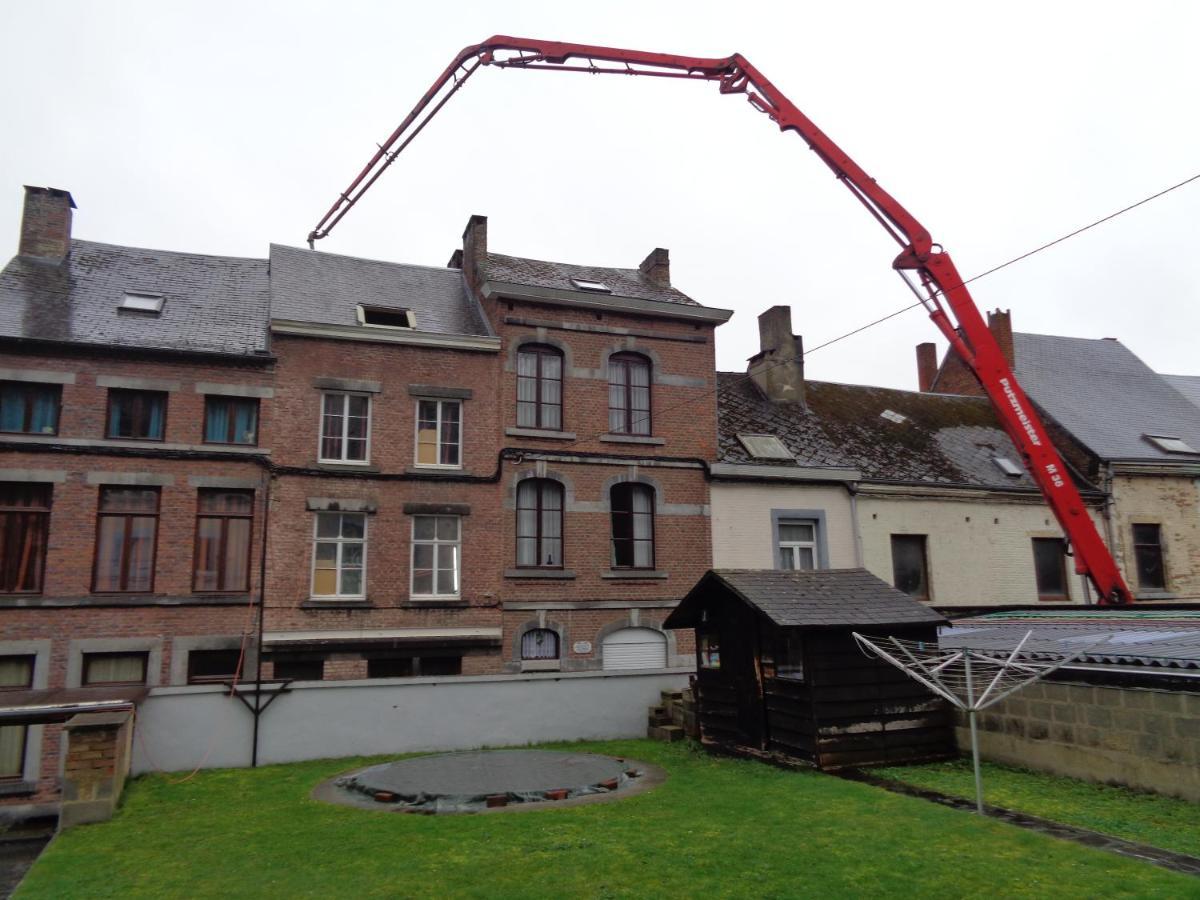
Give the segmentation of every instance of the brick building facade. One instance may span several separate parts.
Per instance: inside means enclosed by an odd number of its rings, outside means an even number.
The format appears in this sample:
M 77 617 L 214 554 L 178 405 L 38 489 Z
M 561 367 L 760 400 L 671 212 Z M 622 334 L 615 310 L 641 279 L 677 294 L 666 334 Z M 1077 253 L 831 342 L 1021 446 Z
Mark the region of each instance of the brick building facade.
M 713 331 L 730 313 L 701 306 L 670 286 L 667 252 L 656 249 L 639 268 L 613 269 L 549 263 L 488 252 L 486 219 L 474 217 L 447 268 L 402 265 L 272 246 L 269 259 L 240 259 L 134 249 L 71 239 L 72 198 L 64 191 L 29 188 L 18 254 L 0 274 L 0 490 L 4 523 L 0 578 L 0 804 L 29 811 L 54 802 L 58 792 L 61 721 L 78 706 L 126 707 L 151 686 L 256 678 L 261 638 L 263 679 L 408 678 L 563 669 L 660 667 L 691 659 L 658 625 L 711 562 L 706 461 L 716 455 Z

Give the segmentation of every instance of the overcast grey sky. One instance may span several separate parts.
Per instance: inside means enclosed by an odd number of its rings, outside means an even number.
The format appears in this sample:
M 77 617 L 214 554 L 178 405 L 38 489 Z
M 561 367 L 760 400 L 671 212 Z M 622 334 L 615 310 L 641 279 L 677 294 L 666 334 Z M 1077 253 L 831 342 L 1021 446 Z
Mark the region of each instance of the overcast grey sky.
M 264 256 L 271 241 L 302 246 L 306 233 L 460 47 L 499 33 L 708 56 L 742 52 L 931 230 L 968 277 L 1199 171 L 1200 4 L 1193 2 L 823 3 L 452 3 L 40 2 L 0 6 L 0 78 L 6 101 L 0 156 L 0 247 L 16 248 L 22 183 L 71 189 L 78 204 L 75 235 L 89 240 L 206 253 Z M 770 304 L 791 304 L 796 328 L 811 347 L 913 301 L 890 267 L 896 246 L 795 135 L 782 135 L 739 97 L 722 97 L 712 84 L 483 69 L 326 241 L 321 250 L 421 264 L 444 265 L 472 212 L 489 215 L 491 249 L 544 259 L 632 267 L 655 245 L 671 248 L 673 282 L 703 303 L 737 310 L 718 338 L 718 365 L 737 370 L 757 347 L 755 316 Z M 1017 330 L 1091 337 L 1117 336 L 1160 372 L 1200 374 L 1194 347 L 1200 326 L 1199 182 L 972 286 L 980 308 L 1011 308 Z M 916 310 L 811 356 L 807 374 L 816 379 L 915 387 L 914 345 L 937 334 L 923 312 Z

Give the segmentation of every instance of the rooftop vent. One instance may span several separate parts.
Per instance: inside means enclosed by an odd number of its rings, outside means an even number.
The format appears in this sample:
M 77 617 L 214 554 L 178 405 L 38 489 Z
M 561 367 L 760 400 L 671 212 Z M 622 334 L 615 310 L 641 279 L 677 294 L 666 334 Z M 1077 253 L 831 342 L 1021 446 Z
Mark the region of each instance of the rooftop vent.
M 883 418 L 894 423 L 900 424 L 908 421 L 908 417 L 886 408 L 880 415 Z
M 163 294 L 140 292 L 134 292 L 126 291 L 123 296 L 118 308 L 122 310 L 154 314 L 161 314 L 165 300 Z
M 793 456 L 783 443 L 776 436 L 761 434 L 744 434 L 738 433 L 737 438 L 752 457 L 763 459 L 776 459 L 793 460 Z
M 571 277 L 570 282 L 579 290 L 598 293 L 612 293 L 612 289 L 602 282 L 591 280 Z
M 359 324 L 374 327 L 411 329 L 415 328 L 415 318 L 411 310 L 405 309 L 368 306 L 359 304 L 357 312 Z
M 1170 453 L 1195 454 L 1198 452 L 1179 437 L 1159 435 L 1146 434 L 1142 436 L 1161 450 Z
M 993 461 L 1004 474 L 1011 477 L 1021 477 L 1024 473 L 1023 469 L 1006 457 L 993 457 Z

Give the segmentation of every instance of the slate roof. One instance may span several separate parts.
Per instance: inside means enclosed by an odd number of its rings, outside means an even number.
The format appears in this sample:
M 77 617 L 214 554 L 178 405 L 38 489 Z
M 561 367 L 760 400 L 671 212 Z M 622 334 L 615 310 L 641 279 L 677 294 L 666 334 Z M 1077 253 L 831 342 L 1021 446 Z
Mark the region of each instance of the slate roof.
M 601 282 L 612 289 L 612 295 L 661 302 L 695 306 L 701 305 L 674 287 L 658 285 L 648 279 L 637 269 L 627 269 L 578 265 L 537 260 L 488 252 L 483 275 L 490 281 L 578 292 L 582 294 L 596 296 L 595 292 L 580 291 L 569 280 L 575 278 Z
M 1107 610 L 1088 609 L 997 613 L 957 620 L 939 632 L 939 644 L 944 647 L 959 647 L 1010 652 L 1032 631 L 1022 648 L 1023 653 L 1037 659 L 1058 659 L 1092 647 L 1078 662 L 1100 666 L 1135 666 L 1156 669 L 1200 669 L 1200 611 L 1134 610 Z
M 1159 375 L 1117 340 L 1014 333 L 1015 370 L 1023 387 L 1042 409 L 1101 459 L 1190 462 L 1200 461 L 1200 456 L 1164 452 L 1144 439 L 1144 433 L 1178 437 L 1200 451 L 1200 410 L 1164 377 Z
M 70 255 L 62 266 L 15 257 L 0 272 L 0 337 L 165 350 L 243 355 L 266 352 L 268 345 L 269 291 L 266 260 L 142 249 L 72 239 Z M 163 293 L 165 300 L 160 316 L 117 310 L 125 291 Z
M 461 270 L 385 262 L 271 244 L 270 250 L 272 319 L 320 324 L 358 326 L 357 309 L 359 304 L 413 311 L 417 331 L 439 334 L 490 336 L 491 332 L 477 303 L 468 295 Z
M 1020 476 L 1005 475 L 992 458 L 1005 457 L 1021 468 L 1020 454 L 1000 426 L 989 401 L 983 398 L 923 393 L 867 386 L 806 381 L 807 405 L 772 403 L 743 373 L 718 373 L 719 461 L 724 463 L 788 465 L 787 461 L 752 458 L 736 436 L 741 432 L 777 435 L 797 459 L 795 465 L 857 469 L 866 480 L 936 484 L 964 484 L 978 487 L 1037 490 L 1035 483 L 1023 469 Z M 897 423 L 881 416 L 886 409 L 904 416 L 906 421 Z
M 715 569 L 705 575 L 667 620 L 665 627 L 689 627 L 694 623 L 693 614 L 706 595 L 710 596 L 714 587 L 725 587 L 780 627 L 797 627 L 935 625 L 947 622 L 944 617 L 863 569 L 829 569 L 802 571 L 782 570 Z
M 1164 380 L 1179 392 L 1195 406 L 1200 407 L 1200 376 L 1174 375 L 1160 375 Z

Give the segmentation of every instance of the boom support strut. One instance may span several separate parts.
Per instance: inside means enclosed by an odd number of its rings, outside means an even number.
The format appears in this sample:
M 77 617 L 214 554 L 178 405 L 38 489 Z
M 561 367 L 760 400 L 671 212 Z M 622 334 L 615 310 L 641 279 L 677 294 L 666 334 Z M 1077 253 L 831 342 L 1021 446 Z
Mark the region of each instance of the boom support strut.
M 1092 580 L 1102 604 L 1132 602 L 1132 595 L 1096 528 L 1044 426 L 1015 377 L 947 252 L 932 242 L 929 232 L 903 207 L 739 53 L 726 58 L 702 58 L 497 35 L 461 51 L 309 233 L 309 245 L 327 236 L 437 113 L 481 66 L 504 68 L 663 77 L 717 82 L 721 94 L 740 94 L 784 131 L 796 132 L 902 248 L 892 265 L 921 301 L 932 320 L 964 362 L 975 372 L 1029 471 L 1042 492 L 1073 547 L 1076 571 Z

